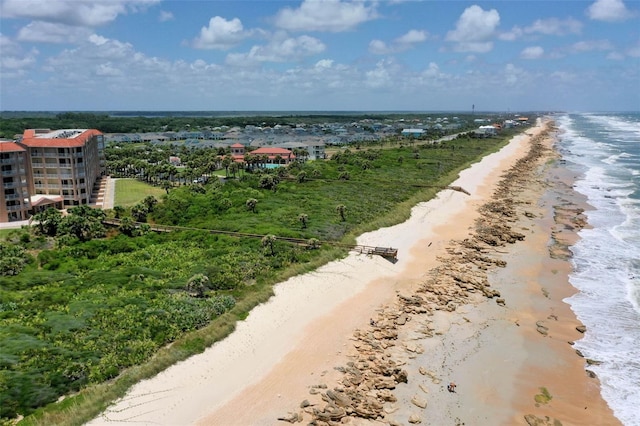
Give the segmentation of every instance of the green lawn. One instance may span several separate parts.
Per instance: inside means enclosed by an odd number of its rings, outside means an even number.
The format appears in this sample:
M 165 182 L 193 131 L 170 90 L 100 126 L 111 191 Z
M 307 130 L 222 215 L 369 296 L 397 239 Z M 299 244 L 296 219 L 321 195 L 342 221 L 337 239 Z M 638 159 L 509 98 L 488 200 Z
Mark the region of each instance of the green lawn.
M 135 179 L 117 179 L 115 183 L 115 195 L 114 206 L 130 207 L 142 201 L 146 197 L 150 195 L 160 198 L 165 192 L 162 188 L 156 187 L 153 186 Z

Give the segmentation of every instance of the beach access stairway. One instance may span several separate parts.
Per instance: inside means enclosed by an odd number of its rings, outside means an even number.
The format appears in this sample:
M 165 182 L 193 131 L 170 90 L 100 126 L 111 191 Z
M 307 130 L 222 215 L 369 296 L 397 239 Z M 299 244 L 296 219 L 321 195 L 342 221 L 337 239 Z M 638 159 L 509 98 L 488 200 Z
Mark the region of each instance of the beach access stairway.
M 359 245 L 351 245 L 328 241 L 315 240 L 295 238 L 288 237 L 274 236 L 276 240 L 283 241 L 303 246 L 310 246 L 314 244 L 318 246 L 324 245 L 328 245 L 345 248 L 349 250 L 368 255 L 378 255 L 394 261 L 397 260 L 398 249 L 390 247 Z M 132 222 L 136 229 L 143 225 L 148 225 L 150 230 L 154 232 L 194 231 L 206 232 L 212 234 L 226 235 L 234 237 L 245 238 L 263 238 L 267 235 L 218 230 L 207 229 L 188 227 L 164 225 L 150 224 L 139 222 Z M 118 227 L 122 224 L 120 219 L 106 219 L 101 222 L 107 226 Z

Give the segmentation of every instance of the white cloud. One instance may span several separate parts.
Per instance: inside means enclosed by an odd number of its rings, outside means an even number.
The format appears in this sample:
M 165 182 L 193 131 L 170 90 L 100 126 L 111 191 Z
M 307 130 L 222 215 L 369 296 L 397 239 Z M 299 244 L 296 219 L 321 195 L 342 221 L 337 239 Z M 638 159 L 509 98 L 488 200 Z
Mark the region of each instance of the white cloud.
M 89 36 L 88 41 L 98 46 L 100 46 L 108 42 L 110 40 L 109 39 L 96 34 L 91 34 L 93 35 Z
M 590 19 L 611 22 L 622 21 L 628 19 L 631 15 L 622 0 L 598 0 L 588 7 L 587 14 Z
M 510 31 L 500 33 L 498 37 L 500 40 L 507 41 L 513 41 L 519 39 L 524 33 L 523 29 L 517 26 L 514 26 Z
M 91 30 L 87 28 L 70 26 L 65 24 L 38 21 L 34 21 L 19 30 L 16 37 L 18 41 L 25 42 L 52 43 L 78 43 L 79 41 L 87 39 L 91 32 Z
M 159 2 L 161 0 L 113 0 L 105 1 L 83 0 L 5 0 L 2 5 L 3 18 L 24 18 L 33 20 L 77 26 L 94 27 L 104 25 L 115 20 L 118 15 L 125 14 L 129 12 L 136 12 Z
M 510 31 L 504 32 L 499 35 L 499 39 L 506 41 L 512 41 L 527 35 L 537 35 L 535 34 L 562 36 L 570 34 L 580 34 L 582 30 L 583 24 L 578 20 L 571 18 L 564 19 L 564 20 L 556 18 L 549 18 L 547 19 L 541 19 L 537 20 L 530 25 L 524 28 L 514 26 Z
M 393 50 L 384 42 L 380 40 L 374 39 L 376 40 L 372 40 L 369 44 L 369 50 L 371 53 L 383 55 L 384 54 L 388 54 L 392 52 Z
M 316 62 L 315 67 L 317 69 L 328 69 L 332 67 L 334 63 L 334 61 L 329 59 L 323 59 Z
M 523 50 L 520 55 L 522 59 L 537 59 L 541 58 L 544 54 L 544 50 L 542 47 L 538 46 L 533 46 L 523 49 Z
M 537 20 L 531 25 L 525 28 L 524 32 L 528 34 L 559 35 L 560 36 L 570 34 L 580 34 L 582 30 L 583 24 L 576 19 L 570 18 L 563 20 L 556 18 L 550 18 L 548 19 L 543 19 Z
M 165 22 L 169 21 L 174 20 L 174 16 L 172 12 L 161 10 L 158 18 L 159 22 Z
M 9 55 L 3 54 L 0 58 L 0 68 L 3 74 L 8 70 L 13 71 L 20 70 L 24 70 L 33 66 L 36 62 L 36 57 L 39 51 L 32 49 L 29 53 L 20 55 Z
M 369 45 L 369 52 L 376 54 L 385 54 L 398 53 L 412 48 L 415 44 L 423 42 L 428 39 L 428 34 L 426 31 L 418 30 L 410 30 L 409 32 L 397 38 L 389 45 L 380 40 L 372 40 Z
M 514 86 L 523 83 L 527 78 L 527 73 L 522 69 L 517 67 L 512 64 L 507 64 L 504 69 L 504 76 L 505 82 L 509 85 Z
M 121 76 L 124 74 L 123 71 L 118 68 L 113 66 L 111 62 L 100 64 L 96 67 L 95 72 L 96 76 Z
M 1 33 L 0 34 L 0 51 L 3 55 L 16 54 L 21 51 L 20 45 Z
M 455 30 L 447 32 L 446 40 L 456 43 L 455 50 L 462 52 L 472 52 L 483 53 L 492 50 L 493 46 L 491 39 L 495 34 L 496 29 L 500 22 L 500 17 L 498 12 L 494 9 L 487 11 L 476 5 L 469 7 L 465 10 L 457 21 Z
M 193 40 L 192 46 L 199 49 L 215 49 L 226 50 L 238 44 L 251 35 L 251 31 L 245 31 L 241 21 L 237 17 L 231 20 L 227 20 L 219 16 L 211 17 L 208 27 L 202 27 L 200 31 L 200 35 Z
M 387 68 L 388 62 L 381 61 L 376 64 L 376 68 L 365 73 L 366 78 L 365 83 L 368 86 L 372 88 L 382 88 L 390 85 L 392 81 L 391 74 Z
M 308 56 L 312 56 L 323 52 L 327 47 L 318 39 L 305 35 L 294 38 L 283 38 L 283 34 L 281 34 L 266 45 L 254 46 L 246 53 L 232 53 L 226 56 L 226 64 L 234 66 L 253 66 L 259 63 L 266 62 L 297 62 Z
M 411 44 L 423 42 L 427 39 L 427 33 L 422 30 L 411 30 L 394 41 L 400 44 Z
M 437 64 L 433 62 L 430 62 L 428 68 L 426 69 L 422 72 L 422 76 L 431 78 L 440 77 L 442 74 Z
M 577 53 L 593 51 L 600 51 L 613 50 L 613 45 L 607 40 L 592 40 L 590 41 L 582 41 L 572 44 L 568 50 L 572 53 Z
M 377 18 L 377 13 L 375 7 L 375 3 L 369 7 L 364 1 L 348 2 L 344 2 L 340 0 L 304 0 L 298 9 L 285 8 L 278 12 L 274 20 L 274 24 L 279 28 L 291 31 L 307 31 L 340 32 L 351 30 L 360 24 Z

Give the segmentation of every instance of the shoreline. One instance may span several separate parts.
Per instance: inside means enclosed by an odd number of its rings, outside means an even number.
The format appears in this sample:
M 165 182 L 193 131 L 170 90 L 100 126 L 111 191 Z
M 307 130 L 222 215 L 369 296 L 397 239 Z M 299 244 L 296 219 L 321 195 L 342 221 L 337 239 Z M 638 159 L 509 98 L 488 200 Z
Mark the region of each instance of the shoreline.
M 531 325 L 546 318 L 536 318 L 548 308 L 530 305 L 529 310 L 505 315 L 512 307 L 517 309 L 519 291 L 501 285 L 508 282 L 518 259 L 526 258 L 520 247 L 535 239 L 531 253 L 541 253 L 540 244 L 548 233 L 536 228 L 520 243 L 506 247 L 507 267 L 487 274 L 492 286 L 449 304 L 424 309 L 410 300 L 452 250 L 450 241 L 466 239 L 480 215 L 478 208 L 491 197 L 501 175 L 526 154 L 531 136 L 519 135 L 500 151 L 462 171 L 456 183 L 474 194 L 469 197 L 455 191 L 440 192 L 434 200 L 416 205 L 408 222 L 359 236 L 358 244 L 394 246 L 400 248 L 401 258 L 395 265 L 381 258 L 354 254 L 303 276 L 295 277 L 274 287 L 275 297 L 253 310 L 232 335 L 205 351 L 132 388 L 127 395 L 89 424 L 123 424 L 133 421 L 145 424 L 200 424 L 255 425 L 284 423 L 276 419 L 323 419 L 319 414 L 337 415 L 335 399 L 350 389 L 343 382 L 351 367 L 362 367 L 357 349 L 368 349 L 381 343 L 389 351 L 367 353 L 368 364 L 390 367 L 396 384 L 365 390 L 365 398 L 384 398 L 379 411 L 361 408 L 362 415 L 351 415 L 352 424 L 371 424 L 371 418 L 383 417 L 389 425 L 420 420 L 430 425 L 457 420 L 473 425 L 488 421 L 498 424 L 525 424 L 522 413 L 561 418 L 564 400 L 553 377 L 543 381 L 554 399 L 541 407 L 530 406 L 538 386 L 524 372 L 540 365 L 527 354 L 550 346 Z M 564 331 L 549 325 L 549 336 L 580 338 L 569 331 L 577 321 L 567 305 L 559 318 Z M 591 392 L 588 414 L 601 413 L 602 425 L 614 417 L 600 396 L 596 381 L 596 393 Z M 560 260 L 551 278 L 565 277 L 552 299 L 563 304 L 560 288 L 569 291 L 567 260 Z M 571 365 L 581 367 L 585 362 L 571 352 L 566 342 L 554 349 Z M 573 367 L 572 378 L 590 388 L 595 383 L 582 372 L 581 380 Z M 453 380 L 460 386 L 455 394 L 446 393 L 445 384 Z M 494 348 L 502 344 L 500 352 L 509 355 L 507 362 L 496 359 Z M 480 294 L 493 290 L 504 293 L 490 300 Z M 537 293 L 547 300 L 539 289 L 528 289 L 527 297 Z M 543 130 L 539 126 L 526 133 L 537 134 Z M 542 269 L 530 272 L 533 282 Z M 397 311 L 397 299 L 406 302 Z M 496 298 L 506 300 L 504 305 L 495 303 Z

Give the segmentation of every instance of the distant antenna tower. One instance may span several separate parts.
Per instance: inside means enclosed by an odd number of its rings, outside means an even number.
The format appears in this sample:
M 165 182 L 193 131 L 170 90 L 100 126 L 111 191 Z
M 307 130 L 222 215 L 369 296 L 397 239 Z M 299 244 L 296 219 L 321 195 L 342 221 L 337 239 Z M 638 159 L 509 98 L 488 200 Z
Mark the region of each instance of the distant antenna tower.
M 475 112 L 475 104 L 472 104 L 472 116 Z

